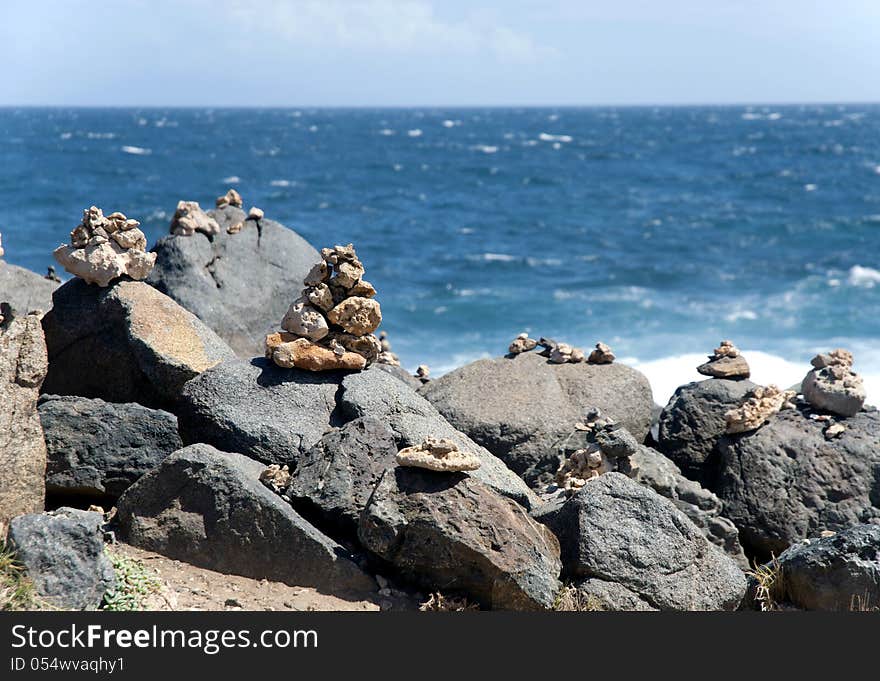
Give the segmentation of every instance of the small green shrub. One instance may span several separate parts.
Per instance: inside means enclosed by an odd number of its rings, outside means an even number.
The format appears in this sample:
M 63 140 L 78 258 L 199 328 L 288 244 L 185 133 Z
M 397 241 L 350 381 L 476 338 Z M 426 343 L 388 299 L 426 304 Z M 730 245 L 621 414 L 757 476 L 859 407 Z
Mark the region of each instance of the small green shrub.
M 106 550 L 106 554 L 112 562 L 116 576 L 116 583 L 114 589 L 106 593 L 101 608 L 106 611 L 134 611 L 142 609 L 144 602 L 148 596 L 159 591 L 161 583 L 156 574 L 146 567 L 142 561 L 119 554 L 110 550 Z

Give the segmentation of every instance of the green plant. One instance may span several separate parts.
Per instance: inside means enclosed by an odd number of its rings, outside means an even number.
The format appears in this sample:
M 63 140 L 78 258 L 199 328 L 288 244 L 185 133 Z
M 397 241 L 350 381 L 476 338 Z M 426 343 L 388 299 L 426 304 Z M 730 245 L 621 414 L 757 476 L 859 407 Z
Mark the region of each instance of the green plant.
M 116 577 L 116 583 L 113 589 L 105 594 L 101 609 L 108 611 L 133 611 L 141 609 L 146 598 L 160 589 L 161 583 L 156 574 L 146 567 L 142 561 L 105 549 L 106 554 L 112 562 Z
M 16 559 L 14 552 L 3 543 L 0 543 L 0 611 L 16 611 L 41 609 L 45 606 L 36 595 L 33 584 L 27 576 L 23 567 Z

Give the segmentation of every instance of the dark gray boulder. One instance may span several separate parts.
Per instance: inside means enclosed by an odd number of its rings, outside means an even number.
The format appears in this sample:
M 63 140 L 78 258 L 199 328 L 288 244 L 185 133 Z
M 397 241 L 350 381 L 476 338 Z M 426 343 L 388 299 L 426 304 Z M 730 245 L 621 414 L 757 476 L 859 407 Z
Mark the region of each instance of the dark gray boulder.
M 184 383 L 224 359 L 234 357 L 233 351 L 212 331 L 193 315 L 144 282 L 121 280 L 104 289 L 77 279 L 72 279 L 53 293 L 54 307 L 42 318 L 49 358 L 49 371 L 43 386 L 44 393 L 100 398 L 113 402 L 136 402 L 149 406 L 163 406 L 175 403 Z
M 221 337 L 241 356 L 248 358 L 263 354 L 265 334 L 277 330 L 290 302 L 298 296 L 303 286 L 303 280 L 313 265 L 321 260 L 317 251 L 295 232 L 275 221 L 265 218 L 258 221 L 245 220 L 246 214 L 237 207 L 230 206 L 208 212 L 220 224 L 220 232 L 210 239 L 199 231 L 191 236 L 165 236 L 152 249 L 157 255 L 156 264 L 146 281 L 194 314 Z M 239 233 L 227 234 L 227 228 L 240 222 L 244 225 Z
M 396 446 L 393 432 L 381 421 L 371 416 L 357 419 L 327 433 L 312 447 L 300 456 L 285 493 L 290 499 L 290 503 L 308 520 L 339 541 L 356 542 L 359 517 L 383 472 L 395 464 Z
M 711 485 L 716 463 L 713 451 L 718 440 L 725 432 L 726 426 L 725 413 L 743 402 L 746 394 L 757 385 L 748 380 L 710 379 L 687 384 L 678 388 L 660 415 L 657 442 L 658 449 L 676 464 L 686 477 Z
M 47 494 L 83 496 L 97 502 L 113 501 L 140 477 L 154 468 L 169 454 L 183 446 L 177 430 L 177 418 L 168 412 L 150 409 L 135 403 L 120 404 L 73 396 L 43 396 L 39 399 L 38 409 L 45 436 L 48 460 L 46 472 Z
M 591 480 L 555 512 L 542 517 L 560 540 L 564 574 L 573 579 L 591 578 L 619 584 L 635 594 L 649 606 L 662 610 L 732 610 L 738 607 L 746 591 L 745 576 L 732 559 L 707 540 L 697 527 L 671 502 L 650 489 L 621 474 L 612 472 Z
M 398 449 L 419 444 L 428 436 L 453 439 L 462 451 L 474 452 L 481 459 L 481 468 L 471 472 L 472 477 L 482 482 L 501 494 L 511 498 L 528 508 L 538 503 L 538 499 L 525 483 L 500 460 L 454 427 L 425 399 L 402 382 L 384 371 L 371 367 L 365 371 L 350 374 L 343 379 L 341 392 L 338 396 L 339 416 L 346 420 L 367 416 L 372 416 L 386 423 L 393 430 Z
M 779 554 L 794 542 L 819 534 L 822 530 L 841 531 L 853 525 L 880 521 L 880 412 L 873 409 L 839 421 L 847 430 L 829 441 L 823 433 L 827 424 L 809 418 L 811 411 L 802 405 L 798 409 L 781 411 L 756 431 L 722 437 L 718 442 L 719 470 L 714 491 L 724 504 L 724 514 L 740 529 L 740 538 L 745 549 L 763 559 Z
M 520 505 L 497 494 L 487 486 L 463 473 L 442 473 L 407 467 L 396 467 L 387 472 L 377 486 L 360 518 L 359 537 L 364 547 L 395 570 L 401 577 L 426 589 L 448 592 L 461 592 L 493 609 L 530 610 L 551 608 L 561 585 L 558 580 L 560 568 L 558 542 L 548 529 L 532 519 Z
M 270 490 L 258 479 L 265 466 L 243 455 L 223 452 L 203 443 L 184 448 L 167 457 L 160 466 L 141 478 L 123 494 L 118 503 L 118 519 L 122 537 L 133 545 L 179 560 L 222 572 L 278 581 L 300 586 L 309 586 L 338 593 L 376 589 L 373 580 L 356 565 L 347 551 L 308 523 L 275 493 Z
M 69 508 L 61 508 L 54 512 L 26 514 L 13 519 L 10 524 L 7 537 L 8 544 L 24 567 L 39 596 L 55 607 L 72 610 L 92 610 L 100 605 L 105 593 L 115 587 L 115 576 L 112 564 L 104 552 L 103 537 L 103 516 L 99 513 Z
M 386 364 L 377 363 L 371 366 L 376 369 L 387 372 L 402 381 L 414 390 L 419 390 L 423 385 L 423 383 L 401 366 L 390 365 Z
M 717 496 L 697 483 L 684 477 L 676 465 L 661 453 L 642 445 L 633 456 L 633 464 L 638 468 L 635 479 L 640 483 L 649 487 L 662 496 L 670 500 L 697 526 L 707 539 L 727 553 L 744 570 L 750 566 L 740 543 L 738 531 L 733 522 L 723 516 L 723 504 Z
M 47 311 L 52 307 L 52 293 L 57 288 L 58 284 L 38 274 L 24 268 L 7 263 L 0 258 L 0 302 L 8 302 L 19 315 L 25 315 L 29 312 L 36 310 Z
M 311 372 L 303 370 L 278 368 L 271 360 L 259 358 L 249 361 L 234 359 L 225 361 L 204 372 L 184 387 L 177 410 L 181 435 L 186 444 L 202 442 L 227 450 L 233 450 L 263 462 L 295 465 L 300 456 L 316 443 L 328 429 L 341 423 L 334 419 L 335 397 L 343 376 L 340 372 Z
M 611 582 L 594 578 L 587 578 L 570 587 L 560 600 L 558 610 L 599 611 L 657 611 L 635 592 L 616 582 Z
M 571 432 L 575 423 L 583 420 L 584 412 L 588 407 L 597 407 L 628 430 L 641 442 L 647 437 L 651 423 L 653 402 L 651 389 L 646 377 L 636 370 L 619 363 L 600 365 L 581 363 L 554 364 L 534 351 L 514 356 L 479 360 L 429 382 L 419 391 L 454 426 L 498 457 L 530 484 L 550 481 L 560 465 L 555 444 Z
M 787 603 L 803 609 L 832 611 L 871 610 L 880 608 L 880 524 L 855 526 L 831 536 L 798 543 L 788 548 L 777 560 L 782 597 Z

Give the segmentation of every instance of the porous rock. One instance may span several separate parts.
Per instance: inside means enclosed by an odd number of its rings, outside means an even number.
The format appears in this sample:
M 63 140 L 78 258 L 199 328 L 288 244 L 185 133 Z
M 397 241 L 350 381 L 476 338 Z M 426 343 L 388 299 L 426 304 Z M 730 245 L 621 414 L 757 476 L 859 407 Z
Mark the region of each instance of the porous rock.
M 482 462 L 476 455 L 460 450 L 456 442 L 446 438 L 438 438 L 427 436 L 420 444 L 401 449 L 394 458 L 399 466 L 422 468 L 442 472 L 457 472 L 477 470 Z
M 852 371 L 853 357 L 851 353 L 842 349 L 837 349 L 825 354 L 818 354 L 811 362 L 814 368 L 808 373 L 802 382 L 801 387 L 804 397 L 814 408 L 845 417 L 853 416 L 861 410 L 866 398 L 863 380 L 860 376 Z

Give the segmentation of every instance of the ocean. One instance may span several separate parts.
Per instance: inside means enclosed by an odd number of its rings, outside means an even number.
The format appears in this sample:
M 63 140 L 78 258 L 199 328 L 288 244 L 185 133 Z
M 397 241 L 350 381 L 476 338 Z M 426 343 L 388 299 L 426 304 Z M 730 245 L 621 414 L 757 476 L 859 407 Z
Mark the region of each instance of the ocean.
M 880 402 L 880 104 L 809 106 L 426 109 L 0 109 L 0 199 L 7 210 L 0 224 L 7 261 L 43 273 L 52 255 L 91 204 L 138 219 L 151 242 L 165 234 L 178 199 L 198 200 L 206 209 L 231 186 L 270 217 L 298 231 L 316 247 L 353 241 L 382 302 L 384 329 L 405 366 L 427 363 L 435 376 L 476 358 L 503 354 L 510 340 L 523 330 L 589 348 L 599 340 L 611 344 L 619 359 L 642 369 L 651 380 L 656 402 L 664 403 L 676 386 L 699 377 L 694 368 L 724 337 L 733 340 L 749 358 L 755 380 L 787 387 L 802 378 L 814 353 L 840 346 L 852 349 L 872 401 Z

